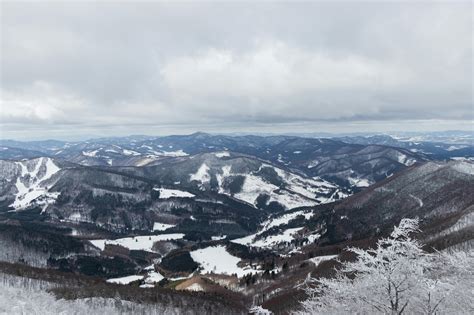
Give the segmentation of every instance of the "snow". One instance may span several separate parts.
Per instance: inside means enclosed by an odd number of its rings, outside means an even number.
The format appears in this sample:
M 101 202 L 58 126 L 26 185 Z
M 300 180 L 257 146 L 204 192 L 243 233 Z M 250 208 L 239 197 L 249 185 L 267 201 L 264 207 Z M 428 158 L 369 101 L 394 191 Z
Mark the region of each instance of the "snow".
M 227 274 L 227 275 L 236 274 L 240 278 L 247 274 L 252 273 L 252 269 L 244 269 L 236 265 L 240 262 L 240 258 L 234 256 L 228 253 L 224 246 L 220 245 L 221 246 L 214 246 L 200 249 L 190 252 L 192 259 L 202 267 L 201 273 L 206 274 L 204 273 Z
M 101 150 L 99 149 L 92 151 L 84 151 L 83 150 L 82 155 L 89 157 L 96 157 L 97 153 Z
M 154 243 L 159 241 L 174 240 L 183 238 L 185 234 L 179 233 L 174 233 L 172 234 L 151 235 L 147 236 L 138 236 L 119 239 L 113 240 L 102 239 L 98 240 L 89 240 L 92 244 L 102 250 L 104 250 L 106 244 L 115 245 L 119 245 L 127 248 L 131 250 L 142 250 L 146 251 L 153 252 L 152 248 Z
M 348 179 L 350 183 L 352 186 L 361 187 L 368 187 L 372 184 L 371 183 L 368 179 L 362 178 L 357 178 L 349 177 Z
M 173 307 L 163 307 L 162 304 L 142 304 L 130 302 L 122 299 L 93 297 L 73 299 L 59 299 L 52 293 L 46 290 L 56 285 L 44 281 L 25 278 L 2 275 L 0 282 L 0 314 L 37 314 L 46 315 L 69 314 L 88 314 L 92 315 L 101 314 L 167 314 L 175 312 Z
M 230 153 L 226 151 L 221 152 L 215 153 L 215 156 L 219 158 L 228 157 L 230 157 Z
M 205 289 L 201 286 L 202 285 L 198 283 L 194 283 L 189 286 L 185 288 L 185 290 L 190 291 L 198 292 L 199 291 L 205 291 Z
M 262 223 L 261 225 L 263 228 L 260 232 L 260 233 L 264 231 L 268 230 L 273 227 L 278 226 L 283 224 L 287 224 L 292 220 L 301 215 L 303 215 L 307 221 L 309 219 L 313 216 L 312 212 L 305 213 L 304 211 L 296 211 L 296 212 L 284 214 L 284 215 L 275 218 L 271 218 Z
M 163 231 L 173 227 L 177 225 L 170 224 L 167 224 L 163 223 L 155 222 L 153 227 L 153 231 Z
M 46 205 L 53 203 L 59 195 L 59 192 L 49 192 L 45 182 L 61 169 L 49 158 L 40 158 L 38 159 L 32 160 L 25 162 L 15 162 L 20 168 L 21 173 L 16 180 L 16 188 L 18 192 L 15 197 L 15 201 L 10 206 L 16 209 L 16 210 L 25 208 L 35 202 L 40 205 Z M 30 172 L 24 163 L 35 163 L 34 170 Z M 46 168 L 44 174 L 40 178 L 38 174 L 42 166 Z
M 405 154 L 401 154 L 401 153 L 397 155 L 398 162 L 407 166 L 410 166 L 416 163 L 416 160 L 412 158 L 408 158 Z
M 285 190 L 279 190 L 279 187 L 265 181 L 261 178 L 252 174 L 245 176 L 244 183 L 240 192 L 234 195 L 234 197 L 249 203 L 255 205 L 258 197 L 261 194 L 265 194 L 270 196 L 268 203 L 276 201 L 287 209 L 306 206 L 313 206 L 318 204 L 313 200 L 311 200 L 289 191 Z
M 267 236 L 267 237 L 255 240 L 256 234 L 250 235 L 246 237 L 239 239 L 232 240 L 231 242 L 243 245 L 251 246 L 253 247 L 270 248 L 280 243 L 285 242 L 291 242 L 294 238 L 293 236 L 303 229 L 303 227 L 294 228 L 288 229 L 284 231 L 280 234 Z
M 422 199 L 419 199 L 421 198 L 415 196 L 411 194 L 408 195 L 418 202 L 419 206 L 419 207 L 423 207 L 423 203 Z
M 453 169 L 461 173 L 462 173 L 470 175 L 474 175 L 474 165 L 473 163 L 463 162 L 458 162 L 453 165 Z
M 227 236 L 225 235 L 221 235 L 223 236 L 212 236 L 211 238 L 213 241 L 222 240 L 226 238 Z
M 79 212 L 75 212 L 73 213 L 67 218 L 71 221 L 81 221 L 82 216 L 81 215 Z
M 313 263 L 317 266 L 321 263 L 321 262 L 326 261 L 333 259 L 334 259 L 339 256 L 337 255 L 325 255 L 327 256 L 322 256 L 314 257 L 307 260 Z
M 142 154 L 140 153 L 132 150 L 124 149 L 122 151 L 124 155 L 130 156 L 134 155 L 132 156 L 137 156 Z
M 258 171 L 247 173 L 231 173 L 231 166 L 227 165 L 222 167 L 222 173 L 216 175 L 219 188 L 219 193 L 223 194 L 232 195 L 223 186 L 225 179 L 230 176 L 244 176 L 244 182 L 240 191 L 232 196 L 255 206 L 258 198 L 261 194 L 270 196 L 266 204 L 273 202 L 277 202 L 287 209 L 308 206 L 314 206 L 320 203 L 316 201 L 318 195 L 324 194 L 326 195 L 338 187 L 326 181 L 319 178 L 305 178 L 285 171 L 279 168 L 266 164 L 262 164 Z M 284 190 L 264 179 L 257 173 L 263 168 L 273 168 L 278 175 L 285 184 Z M 328 198 L 324 198 L 324 202 L 332 202 Z
M 164 151 L 159 155 L 162 155 L 168 157 L 181 157 L 190 155 L 188 154 L 182 150 L 178 150 L 174 151 Z
M 159 273 L 160 272 L 153 271 L 151 272 L 149 272 L 147 277 L 145 278 L 145 282 L 146 284 L 150 284 L 157 283 L 164 279 L 164 276 Z
M 474 157 L 451 157 L 452 160 L 461 161 L 469 161 L 474 162 Z
M 177 198 L 191 198 L 195 197 L 195 195 L 191 193 L 188 192 L 175 189 L 157 188 L 155 188 L 153 189 L 160 192 L 160 196 L 159 197 L 160 199 Z
M 302 210 L 297 212 L 288 213 L 275 217 L 270 218 L 265 221 L 261 224 L 261 229 L 257 233 L 249 235 L 245 237 L 237 239 L 231 240 L 231 242 L 239 244 L 248 246 L 257 247 L 270 248 L 282 242 L 289 242 L 294 239 L 295 234 L 297 234 L 302 228 L 302 227 L 284 230 L 281 234 L 268 236 L 262 239 L 257 239 L 259 235 L 268 230 L 274 227 L 287 224 L 292 220 L 299 216 L 304 216 L 306 220 L 310 219 L 314 214 L 311 212 L 306 212 Z M 317 233 L 306 236 L 311 244 L 312 243 L 321 236 Z
M 462 145 L 458 145 L 456 146 L 452 145 L 448 147 L 447 150 L 448 151 L 452 151 L 465 148 L 468 146 Z
M 135 281 L 141 280 L 145 277 L 144 276 L 136 275 L 130 275 L 132 276 L 127 276 L 119 278 L 115 278 L 106 280 L 107 283 L 112 283 L 126 285 L 131 283 Z
M 270 310 L 266 309 L 261 306 L 254 306 L 249 310 L 249 314 L 262 315 L 271 315 L 273 314 Z
M 195 174 L 190 174 L 190 181 L 197 181 L 202 183 L 203 184 L 210 181 L 210 176 L 209 172 L 210 168 L 204 163 L 203 163 Z

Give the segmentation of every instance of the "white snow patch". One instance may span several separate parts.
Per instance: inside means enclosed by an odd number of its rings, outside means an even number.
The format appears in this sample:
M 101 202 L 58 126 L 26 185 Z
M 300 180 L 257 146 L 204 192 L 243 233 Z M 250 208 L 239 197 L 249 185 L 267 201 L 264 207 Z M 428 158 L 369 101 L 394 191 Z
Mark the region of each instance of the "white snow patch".
M 154 222 L 153 231 L 163 231 L 173 227 L 177 225 L 161 223 L 157 222 Z
M 106 282 L 111 283 L 126 285 L 135 281 L 140 280 L 144 278 L 144 276 L 138 275 L 130 275 L 132 276 L 127 276 L 118 278 L 114 278 L 106 280 Z
M 265 309 L 261 306 L 254 306 L 249 310 L 249 314 L 262 315 L 271 315 L 274 313 L 267 309 Z
M 210 176 L 209 172 L 210 168 L 204 163 L 203 163 L 195 174 L 190 174 L 190 181 L 197 181 L 202 183 L 202 184 L 206 183 L 210 181 Z
M 348 179 L 350 183 L 352 186 L 361 187 L 368 187 L 371 185 L 371 181 L 367 180 L 369 179 L 361 178 L 357 178 L 349 177 Z
M 225 274 L 229 275 L 233 274 L 237 274 L 238 277 L 241 277 L 247 274 L 252 273 L 252 269 L 244 269 L 238 266 L 239 261 L 240 263 L 240 258 L 234 256 L 228 253 L 224 246 L 220 245 L 197 250 L 190 252 L 192 259 L 202 267 L 201 273 L 205 274 L 206 273 Z
M 136 156 L 141 155 L 141 153 L 131 150 L 125 149 L 122 150 L 122 151 L 124 155 L 131 156 Z
M 289 213 L 285 214 L 275 218 L 271 218 L 262 223 L 261 225 L 263 228 L 259 231 L 260 233 L 264 231 L 269 230 L 270 228 L 284 224 L 287 224 L 292 220 L 301 215 L 305 217 L 306 220 L 310 219 L 314 214 L 310 212 L 305 213 L 304 211 L 295 211 L 297 212 Z
M 151 273 L 150 271 L 145 279 L 145 283 L 147 284 L 151 284 L 160 282 L 163 278 L 164 280 L 164 276 L 159 273 L 160 272 L 152 271 Z
M 421 198 L 415 196 L 411 194 L 409 194 L 409 196 L 416 200 L 418 202 L 419 206 L 419 207 L 423 207 L 423 203 L 422 199 L 419 199 Z
M 464 173 L 470 175 L 474 175 L 474 164 L 466 162 L 462 162 L 462 161 L 453 165 L 453 169 L 459 172 Z
M 162 155 L 168 157 L 179 157 L 188 156 L 189 154 L 180 149 L 181 150 L 171 151 L 164 151 L 159 155 Z
M 152 188 L 155 190 L 160 192 L 160 196 L 159 197 L 160 199 L 177 198 L 191 198 L 195 197 L 195 195 L 191 193 L 188 192 L 175 189 L 159 188 Z
M 97 153 L 101 150 L 99 149 L 92 151 L 82 151 L 82 155 L 89 157 L 96 157 Z
M 226 151 L 221 152 L 215 153 L 215 156 L 219 158 L 228 157 L 230 157 L 230 153 Z
M 326 261 L 333 259 L 334 259 L 339 256 L 337 255 L 325 255 L 327 256 L 322 256 L 314 257 L 307 260 L 313 263 L 317 266 L 321 263 L 321 262 Z
M 227 236 L 225 235 L 221 235 L 223 236 L 211 236 L 211 238 L 213 241 L 222 240 L 226 238 Z
M 261 238 L 257 240 L 255 239 L 258 234 L 249 235 L 249 236 L 239 239 L 232 240 L 231 242 L 243 245 L 251 246 L 253 247 L 270 248 L 280 243 L 285 242 L 290 242 L 294 239 L 294 235 L 304 228 L 299 226 L 298 228 L 294 228 L 288 229 L 284 231 L 280 234 L 274 235 L 270 235 L 264 238 Z
M 416 163 L 416 160 L 412 158 L 407 157 L 405 154 L 401 154 L 401 153 L 397 155 L 398 161 L 398 162 L 407 166 L 410 166 Z

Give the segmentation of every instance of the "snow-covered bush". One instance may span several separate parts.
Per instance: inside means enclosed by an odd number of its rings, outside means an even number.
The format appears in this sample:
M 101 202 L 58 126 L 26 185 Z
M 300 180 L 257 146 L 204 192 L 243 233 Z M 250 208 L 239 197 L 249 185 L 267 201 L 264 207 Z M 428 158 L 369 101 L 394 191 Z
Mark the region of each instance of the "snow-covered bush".
M 365 250 L 357 248 L 348 248 L 358 256 L 355 261 L 342 263 L 342 267 L 338 269 L 334 278 L 311 279 L 307 291 L 309 298 L 303 302 L 299 314 L 463 314 L 474 313 L 474 293 L 472 285 L 474 281 L 474 257 L 473 252 L 438 253 L 427 253 L 423 251 L 420 243 L 410 235 L 418 230 L 418 221 L 414 219 L 403 219 L 388 238 L 380 239 L 374 249 Z

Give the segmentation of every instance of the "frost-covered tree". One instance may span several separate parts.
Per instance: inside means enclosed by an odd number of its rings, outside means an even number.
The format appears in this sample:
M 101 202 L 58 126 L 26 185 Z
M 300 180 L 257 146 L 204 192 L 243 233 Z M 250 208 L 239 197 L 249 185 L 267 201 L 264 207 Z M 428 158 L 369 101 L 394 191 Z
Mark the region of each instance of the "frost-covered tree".
M 418 314 L 465 314 L 472 313 L 474 309 L 472 284 L 474 280 L 474 257 L 472 252 L 440 253 L 429 254 L 423 251 L 420 243 L 410 235 L 418 230 L 418 219 L 403 219 L 393 231 L 389 237 L 380 239 L 374 249 L 365 250 L 357 248 L 347 249 L 357 255 L 357 260 L 350 262 L 344 262 L 333 278 L 310 279 L 310 284 L 307 290 L 309 298 L 302 303 L 300 314 Z

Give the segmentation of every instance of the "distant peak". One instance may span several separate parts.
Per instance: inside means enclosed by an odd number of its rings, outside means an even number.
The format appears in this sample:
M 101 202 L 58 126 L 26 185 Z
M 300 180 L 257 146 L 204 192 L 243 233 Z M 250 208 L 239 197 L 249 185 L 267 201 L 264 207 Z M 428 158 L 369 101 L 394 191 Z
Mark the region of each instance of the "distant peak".
M 193 133 L 189 136 L 198 137 L 205 137 L 210 136 L 210 134 L 203 132 L 199 132 L 201 131 Z

